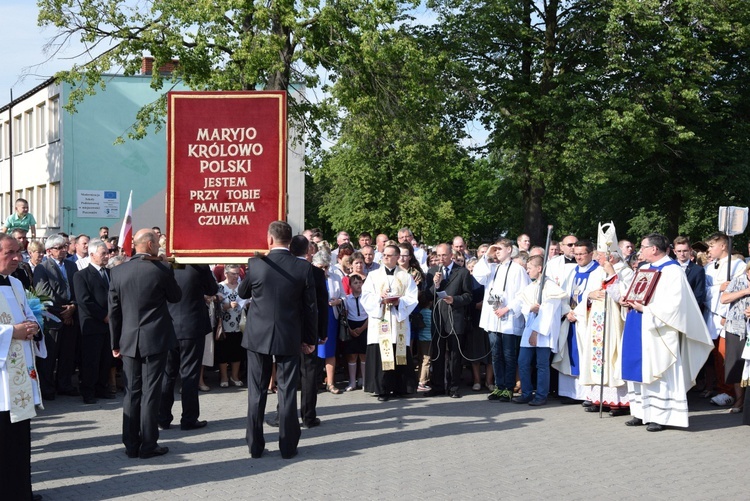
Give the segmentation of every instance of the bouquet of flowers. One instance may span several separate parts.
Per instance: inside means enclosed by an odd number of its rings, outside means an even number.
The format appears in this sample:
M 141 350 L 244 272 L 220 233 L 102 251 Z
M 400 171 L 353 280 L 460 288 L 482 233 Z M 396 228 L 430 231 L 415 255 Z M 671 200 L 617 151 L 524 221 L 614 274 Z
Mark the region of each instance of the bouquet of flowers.
M 26 290 L 26 295 L 28 303 L 40 326 L 40 333 L 44 325 L 44 318 L 47 318 L 55 322 L 61 323 L 62 321 L 56 316 L 48 311 L 46 310 L 54 304 L 49 297 L 41 293 L 38 289 L 33 290 Z

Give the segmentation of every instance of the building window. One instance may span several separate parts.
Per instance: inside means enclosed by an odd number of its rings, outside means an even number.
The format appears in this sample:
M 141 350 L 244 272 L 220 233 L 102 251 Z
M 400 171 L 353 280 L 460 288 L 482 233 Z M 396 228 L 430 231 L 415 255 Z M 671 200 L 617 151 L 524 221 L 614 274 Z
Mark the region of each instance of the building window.
M 5 192 L 3 196 L 3 202 L 2 200 L 3 205 L 0 205 L 2 208 L 2 214 L 6 214 L 6 218 L 14 212 L 14 206 L 15 204 L 13 198 L 12 200 L 10 192 Z
M 59 96 L 56 96 L 49 100 L 49 142 L 51 142 L 59 140 L 60 130 L 60 119 L 59 100 Z
M 49 227 L 60 228 L 60 182 L 49 183 L 49 203 L 47 213 L 47 223 Z
M 39 226 L 45 228 L 48 226 L 47 198 L 47 185 L 41 185 L 37 186 L 37 190 L 36 205 L 34 208 L 34 212 L 37 222 Z
M 24 123 L 25 127 L 24 132 L 24 145 L 26 151 L 33 149 L 34 145 L 35 131 L 33 121 L 33 109 L 31 110 L 27 110 L 24 115 Z
M 46 117 L 45 115 L 46 111 L 45 107 L 45 103 L 42 103 L 37 106 L 36 115 L 36 128 L 37 146 L 41 146 L 47 143 Z
M 29 205 L 30 211 L 33 214 L 36 210 L 36 200 L 35 191 L 36 193 L 35 187 L 30 187 L 25 189 L 25 195 L 24 197 L 27 201 Z
M 2 139 L 3 147 L 1 152 L 0 150 L 0 156 L 5 159 L 9 159 L 10 145 L 9 139 L 10 127 L 10 122 L 5 120 L 3 130 Z
M 0 162 L 6 158 L 5 154 L 6 142 L 6 138 L 5 136 L 6 132 L 6 128 L 4 123 L 0 122 Z M 0 206 L 1 208 L 1 203 Z
M 21 153 L 21 147 L 22 143 L 21 141 L 22 129 L 22 125 L 21 114 L 13 118 L 13 131 L 12 129 L 13 137 L 13 154 L 17 155 Z

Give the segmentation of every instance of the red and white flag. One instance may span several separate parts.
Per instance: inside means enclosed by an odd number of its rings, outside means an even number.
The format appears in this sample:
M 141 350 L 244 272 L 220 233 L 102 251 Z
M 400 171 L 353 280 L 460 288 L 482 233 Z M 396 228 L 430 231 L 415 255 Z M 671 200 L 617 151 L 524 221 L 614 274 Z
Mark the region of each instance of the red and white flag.
M 124 253 L 128 257 L 132 256 L 132 239 L 133 235 L 132 224 L 132 190 L 131 190 L 124 219 L 121 228 L 118 242 Z

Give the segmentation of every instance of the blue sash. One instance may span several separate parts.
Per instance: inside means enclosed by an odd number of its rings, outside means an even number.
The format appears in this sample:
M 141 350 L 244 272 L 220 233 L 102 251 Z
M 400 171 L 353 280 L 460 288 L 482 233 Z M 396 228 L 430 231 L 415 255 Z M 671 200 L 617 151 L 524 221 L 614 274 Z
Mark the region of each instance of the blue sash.
M 622 379 L 635 382 L 642 382 L 642 366 L 643 358 L 642 335 L 642 320 L 643 314 L 635 310 L 630 310 L 627 315 L 623 333 L 622 354 L 621 358 L 622 362 Z M 678 265 L 677 261 L 671 260 L 658 267 L 651 266 L 651 269 L 655 269 L 659 271 L 664 267 L 670 265 Z

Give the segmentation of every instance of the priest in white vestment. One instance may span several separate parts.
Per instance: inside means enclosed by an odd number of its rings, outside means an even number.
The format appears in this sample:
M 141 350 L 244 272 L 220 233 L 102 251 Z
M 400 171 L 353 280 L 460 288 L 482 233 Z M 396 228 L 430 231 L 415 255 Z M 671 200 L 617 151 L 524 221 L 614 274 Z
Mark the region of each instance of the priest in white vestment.
M 566 404 L 582 403 L 586 396 L 586 387 L 581 385 L 579 378 L 581 367 L 581 335 L 585 336 L 587 315 L 590 304 L 587 300 L 587 293 L 601 288 L 601 283 L 591 278 L 592 273 L 599 268 L 599 264 L 593 260 L 594 247 L 592 242 L 588 240 L 576 241 L 573 254 L 577 263 L 565 290 L 569 293 L 571 310 L 567 315 L 561 329 L 557 352 L 552 362 L 552 366 L 559 371 L 559 384 L 558 391 L 561 403 Z
M 659 277 L 650 299 L 646 303 L 625 301 L 632 309 L 627 316 L 623 336 L 621 377 L 628 382 L 628 397 L 633 418 L 625 423 L 629 426 L 648 424 L 648 431 L 661 431 L 664 426 L 688 427 L 688 411 L 687 392 L 694 384 L 697 375 L 713 348 L 713 343 L 684 272 L 676 261 L 669 258 L 667 251 L 669 243 L 665 237 L 656 233 L 645 236 L 641 243 L 641 258 L 650 264 L 641 267 L 658 271 Z
M 367 336 L 365 391 L 377 394 L 380 401 L 387 401 L 392 393 L 398 396 L 412 391 L 414 384 L 410 384 L 415 377 L 410 350 L 411 338 L 409 315 L 418 304 L 418 290 L 416 284 L 410 274 L 398 266 L 400 250 L 396 245 L 389 245 L 384 248 L 382 266 L 368 274 L 362 288 L 361 303 L 369 318 Z
M 46 357 L 46 350 L 42 336 L 38 336 L 40 327 L 29 305 L 21 282 L 10 275 L 15 271 L 22 259 L 18 243 L 11 235 L 1 234 L 0 239 L 0 487 L 3 493 L 3 499 L 23 500 L 32 499 L 31 482 L 31 444 L 30 419 L 36 415 L 35 407 L 42 404 L 35 364 L 35 356 Z

